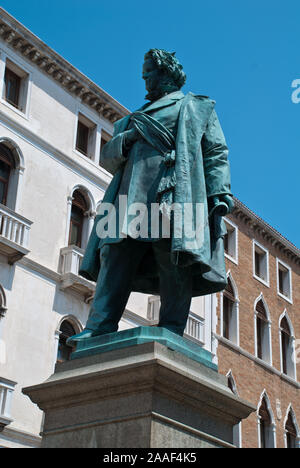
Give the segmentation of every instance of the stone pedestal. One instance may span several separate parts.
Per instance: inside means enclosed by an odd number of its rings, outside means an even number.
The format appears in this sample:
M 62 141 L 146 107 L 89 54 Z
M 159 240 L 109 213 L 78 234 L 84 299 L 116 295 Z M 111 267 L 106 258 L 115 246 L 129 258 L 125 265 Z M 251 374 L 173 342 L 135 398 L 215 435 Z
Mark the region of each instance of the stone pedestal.
M 42 448 L 192 448 L 233 447 L 233 427 L 255 410 L 253 406 L 234 395 L 227 386 L 227 379 L 219 374 L 209 358 L 210 354 L 196 345 L 165 330 L 151 327 L 142 327 L 114 334 L 114 339 L 108 335 L 91 339 L 80 345 L 70 361 L 57 365 L 55 372 L 45 383 L 24 389 L 24 393 L 45 412 Z M 199 353 L 193 356 L 197 346 Z

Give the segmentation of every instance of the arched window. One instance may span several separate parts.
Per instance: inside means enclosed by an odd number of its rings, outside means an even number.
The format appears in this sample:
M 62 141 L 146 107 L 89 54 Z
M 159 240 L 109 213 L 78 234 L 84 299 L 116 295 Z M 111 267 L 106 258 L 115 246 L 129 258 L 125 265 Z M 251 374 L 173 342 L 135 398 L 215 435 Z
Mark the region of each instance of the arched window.
M 238 448 L 242 448 L 242 423 L 240 422 L 233 427 L 233 445 Z M 236 383 L 231 371 L 230 370 L 227 374 L 227 378 L 228 386 L 232 392 L 233 394 L 238 395 Z
M 57 362 L 59 363 L 64 362 L 70 359 L 70 356 L 74 348 L 66 343 L 67 339 L 71 336 L 75 335 L 77 333 L 76 332 L 73 326 L 70 322 L 69 320 L 64 320 L 61 325 L 60 328 L 59 341 L 58 345 Z
M 292 405 L 289 405 L 286 416 L 284 425 L 286 448 L 300 448 L 300 434 L 294 411 L 292 407 Z
M 260 424 L 260 448 L 268 448 L 268 434 L 270 429 L 271 423 L 270 414 L 269 414 L 265 398 L 264 398 L 261 404 L 259 412 Z
M 222 336 L 236 344 L 238 344 L 238 334 L 239 336 L 238 327 L 238 311 L 239 301 L 237 297 L 235 285 L 233 279 L 229 273 L 228 278 L 228 282 L 225 290 L 223 291 L 221 299 L 222 303 Z
M 291 377 L 295 379 L 295 366 L 293 358 L 294 354 L 294 338 L 292 334 L 291 326 L 288 318 L 285 313 L 280 320 L 280 334 L 281 356 L 281 367 L 282 373 Z
M 69 245 L 75 245 L 81 248 L 83 247 L 83 231 L 86 213 L 88 210 L 88 206 L 85 198 L 79 190 L 75 190 L 73 194 L 73 199 L 72 203 L 70 224 L 69 235 Z
M 0 319 L 4 317 L 6 313 L 7 309 L 6 304 L 6 296 L 4 290 L 0 284 Z
M 0 203 L 6 206 L 8 193 L 9 184 L 11 173 L 14 168 L 14 160 L 10 151 L 4 144 L 0 144 Z
M 256 303 L 255 313 L 256 351 L 256 356 L 261 359 L 270 364 L 272 360 L 271 357 L 271 331 L 270 323 L 266 307 L 262 298 Z
M 24 159 L 20 149 L 13 140 L 4 137 L 0 137 L 0 203 L 15 211 L 18 209 L 18 201 L 20 198 L 20 189 L 22 185 L 22 177 L 24 173 Z
M 273 424 L 273 420 L 268 401 L 265 394 L 261 401 L 258 414 L 259 430 L 259 444 L 260 448 L 275 448 L 275 425 Z
M 297 433 L 296 429 L 292 416 L 291 412 L 290 412 L 287 420 L 285 425 L 286 437 L 286 442 L 287 448 L 296 448 L 297 442 Z
M 289 326 L 286 317 L 283 317 L 280 324 L 281 337 L 281 341 L 282 363 L 282 370 L 284 374 L 287 374 L 287 370 L 288 366 L 287 361 L 289 357 L 289 351 L 291 339 L 291 335 Z

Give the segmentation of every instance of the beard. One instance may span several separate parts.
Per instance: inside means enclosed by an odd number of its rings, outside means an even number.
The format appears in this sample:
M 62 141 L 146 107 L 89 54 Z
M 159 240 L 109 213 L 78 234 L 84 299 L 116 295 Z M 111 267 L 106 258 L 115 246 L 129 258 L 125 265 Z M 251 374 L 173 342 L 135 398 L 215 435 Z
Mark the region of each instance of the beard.
M 145 97 L 145 99 L 150 101 L 151 102 L 158 100 L 159 98 L 163 96 L 163 94 L 162 90 L 158 87 L 148 91 L 148 93 Z
M 158 81 L 147 83 L 147 89 L 148 93 L 145 97 L 145 99 L 151 101 L 151 102 L 155 101 L 159 99 L 163 96 L 171 93 L 180 89 L 180 88 L 173 83 L 168 80 L 165 81 L 162 80 Z

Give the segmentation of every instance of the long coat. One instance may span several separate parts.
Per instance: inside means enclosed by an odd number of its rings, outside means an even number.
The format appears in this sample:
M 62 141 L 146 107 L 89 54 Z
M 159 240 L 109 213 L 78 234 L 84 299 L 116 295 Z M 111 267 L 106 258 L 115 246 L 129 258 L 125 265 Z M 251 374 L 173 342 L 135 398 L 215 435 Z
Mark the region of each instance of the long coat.
M 202 204 L 204 211 L 204 219 L 202 236 L 195 238 L 192 246 L 189 238 L 186 237 L 183 225 L 181 238 L 173 236 L 171 240 L 171 256 L 173 263 L 184 267 L 192 265 L 193 273 L 193 296 L 199 296 L 209 294 L 223 290 L 226 286 L 227 282 L 224 257 L 224 245 L 223 238 L 226 232 L 225 225 L 221 217 L 217 215 L 209 216 L 208 207 L 208 198 L 220 195 L 231 195 L 230 182 L 230 174 L 227 145 L 215 110 L 215 102 L 205 96 L 199 96 L 189 93 L 183 98 L 179 114 L 176 141 L 176 150 L 175 170 L 177 182 L 174 191 L 174 201 L 177 206 L 182 206 L 187 203 L 194 207 L 198 204 Z M 114 176 L 103 198 L 103 202 L 114 204 L 119 190 L 126 158 L 122 155 L 123 133 L 128 127 L 130 120 L 130 116 L 126 116 L 114 124 L 114 134 L 112 140 L 104 146 L 105 150 L 102 154 L 102 164 L 104 158 L 104 165 Z M 151 248 L 141 264 L 133 283 L 133 291 L 151 294 L 159 295 L 159 278 L 157 266 Z M 81 267 L 80 274 L 90 280 L 96 281 L 101 267 L 100 262 L 99 249 L 104 241 L 98 238 L 96 230 L 98 221 L 105 215 L 97 215 Z M 175 103 L 168 96 L 146 107 L 145 112 L 171 105 Z

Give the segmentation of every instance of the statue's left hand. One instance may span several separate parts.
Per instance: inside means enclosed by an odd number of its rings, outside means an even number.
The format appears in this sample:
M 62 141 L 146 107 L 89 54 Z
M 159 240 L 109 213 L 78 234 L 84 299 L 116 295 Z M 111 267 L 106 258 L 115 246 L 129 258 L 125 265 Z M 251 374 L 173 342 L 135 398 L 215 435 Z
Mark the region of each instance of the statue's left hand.
M 228 213 L 226 214 L 232 213 L 233 210 L 235 206 L 234 200 L 232 196 L 230 195 L 224 195 L 220 196 L 220 201 L 222 201 L 227 204 L 228 209 Z
M 234 201 L 232 196 L 228 195 L 221 195 L 219 196 L 212 197 L 209 200 L 209 209 L 211 220 L 211 227 L 213 230 L 213 234 L 215 238 L 221 237 L 222 233 L 222 217 L 232 212 L 234 208 Z
M 219 215 L 220 216 L 225 216 L 233 211 L 234 207 L 234 201 L 231 195 L 221 195 L 220 196 L 216 196 L 212 197 L 209 200 L 209 207 L 210 215 L 215 214 Z

